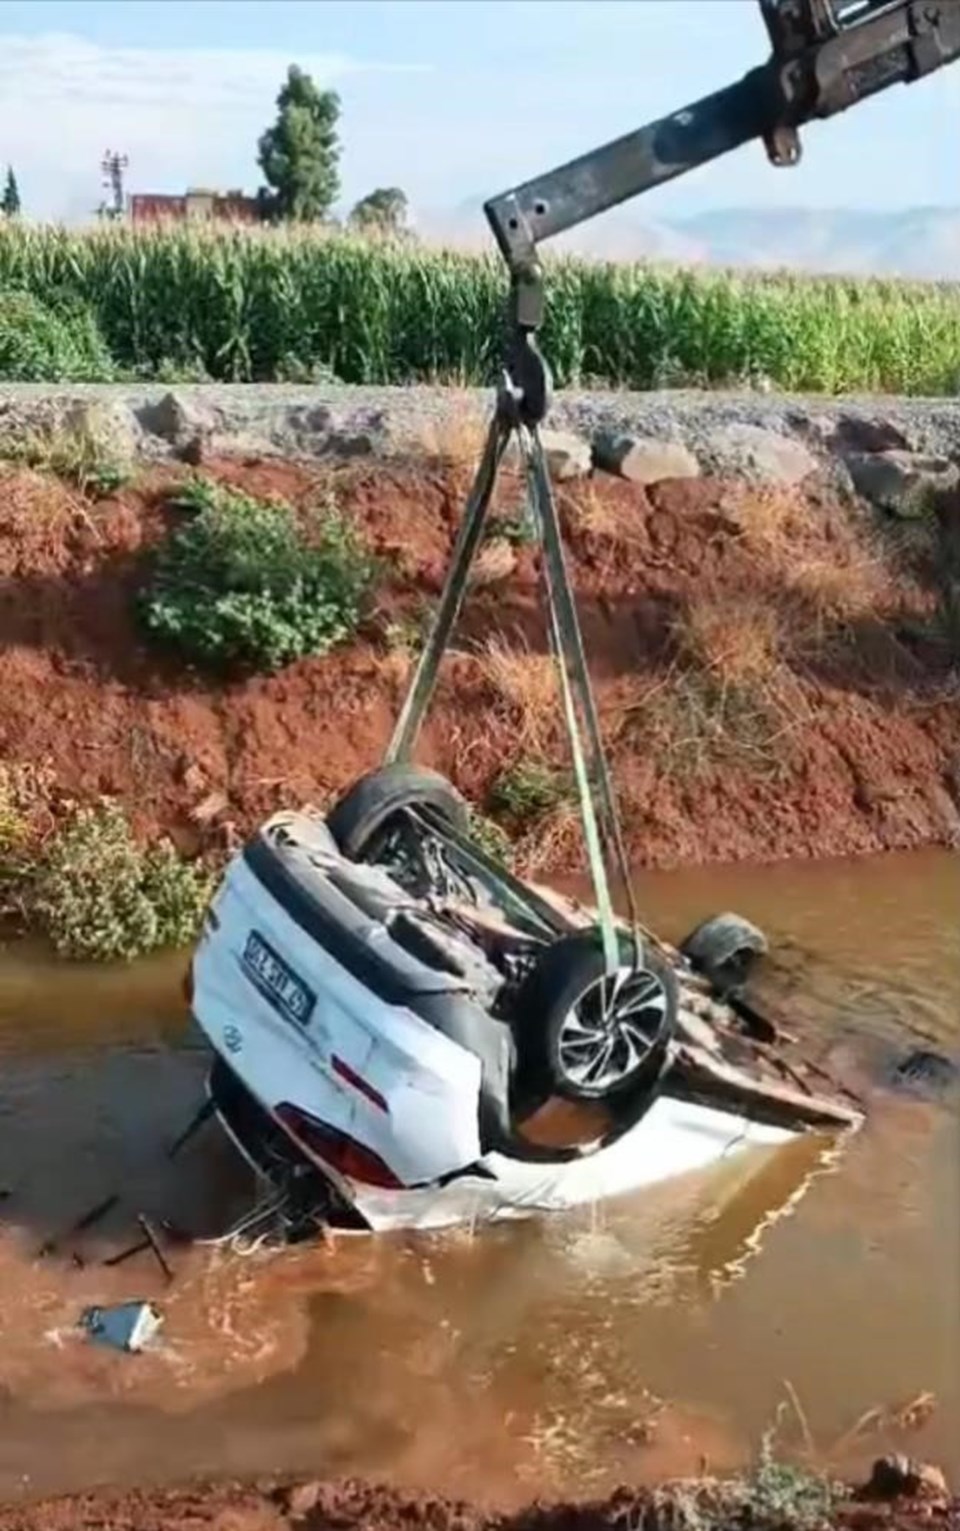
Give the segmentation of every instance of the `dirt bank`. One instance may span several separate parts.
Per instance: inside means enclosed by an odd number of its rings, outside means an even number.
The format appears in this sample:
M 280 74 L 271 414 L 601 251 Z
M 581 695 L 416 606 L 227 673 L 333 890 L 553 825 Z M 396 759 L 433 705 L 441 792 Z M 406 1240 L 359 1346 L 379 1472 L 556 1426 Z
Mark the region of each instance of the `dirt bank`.
M 842 855 L 956 842 L 960 833 L 960 716 L 955 655 L 938 622 L 934 534 L 900 522 L 886 532 L 867 506 L 825 488 L 779 488 L 707 476 L 643 486 L 603 474 L 558 486 L 573 575 L 632 856 L 638 865 Z M 233 458 L 204 461 L 203 473 L 305 506 L 331 489 L 382 561 L 384 576 L 360 636 L 325 658 L 300 661 L 276 675 L 215 684 L 146 648 L 130 609 L 144 554 L 176 516 L 166 503 L 181 466 L 154 466 L 113 497 L 94 502 L 47 474 L 5 467 L 0 498 L 0 762 L 29 768 L 41 784 L 45 807 L 104 794 L 120 797 L 143 832 L 170 831 L 187 850 L 228 845 L 281 803 L 325 800 L 381 758 L 409 675 L 426 605 L 437 596 L 462 504 L 465 469 L 382 463 L 322 465 Z M 566 759 L 545 654 L 535 561 L 517 520 L 518 485 L 507 483 L 490 543 L 425 731 L 420 754 L 483 806 L 505 772 Z M 514 812 L 511 823 L 528 866 L 541 874 L 575 867 L 578 841 L 569 795 L 560 794 L 535 816 Z
M 603 1502 L 535 1504 L 510 1516 L 437 1497 L 407 1497 L 388 1489 L 364 1484 L 277 1483 L 198 1485 L 174 1491 L 139 1491 L 123 1494 L 98 1493 L 0 1511 L 0 1531 L 182 1531 L 347 1531 L 528 1531 L 674 1531 L 685 1526 L 703 1531 L 800 1531 L 801 1526 L 826 1531 L 919 1531 L 919 1527 L 955 1531 L 960 1522 L 960 1501 L 926 1497 L 883 1504 L 862 1500 L 853 1489 L 825 1513 L 811 1513 L 810 1503 L 745 1501 L 738 1491 L 704 1481 L 638 1493 L 623 1490 Z

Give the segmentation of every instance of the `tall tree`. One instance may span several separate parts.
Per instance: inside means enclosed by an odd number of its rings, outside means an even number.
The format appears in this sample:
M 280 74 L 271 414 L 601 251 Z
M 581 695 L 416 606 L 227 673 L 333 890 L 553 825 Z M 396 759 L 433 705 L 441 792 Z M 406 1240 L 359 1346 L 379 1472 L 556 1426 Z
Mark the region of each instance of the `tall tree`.
M 404 192 L 396 187 L 375 189 L 357 202 L 349 215 L 349 224 L 359 230 L 401 236 L 407 232 L 408 201 Z
M 16 178 L 12 167 L 8 166 L 6 181 L 2 199 L 0 199 L 0 210 L 5 216 L 12 217 L 17 216 L 21 210 L 21 202 Z
M 276 218 L 303 221 L 322 219 L 328 214 L 339 193 L 338 167 L 340 151 L 337 130 L 341 102 L 336 92 L 320 90 L 310 76 L 292 64 L 277 100 L 278 115 L 275 124 L 264 132 L 259 141 L 259 164 L 272 191 L 269 201 L 270 213 Z

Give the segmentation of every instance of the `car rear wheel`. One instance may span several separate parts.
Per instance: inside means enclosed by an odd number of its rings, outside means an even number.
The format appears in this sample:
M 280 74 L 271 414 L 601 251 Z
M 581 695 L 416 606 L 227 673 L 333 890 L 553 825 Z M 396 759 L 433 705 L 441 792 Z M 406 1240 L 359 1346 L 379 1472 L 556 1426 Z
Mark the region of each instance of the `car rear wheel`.
M 768 952 L 768 942 L 764 932 L 743 917 L 727 911 L 703 921 L 682 942 L 680 950 L 695 969 L 708 979 L 718 993 L 724 995 L 743 987 L 758 959 Z
M 607 974 L 598 931 L 586 931 L 556 940 L 543 953 L 518 996 L 516 1035 L 519 1074 L 526 1080 L 528 1096 L 558 1095 L 569 1100 L 614 1100 L 655 1082 L 659 1076 L 677 1020 L 678 992 L 674 971 L 658 953 L 646 949 L 640 967 L 635 964 L 632 942 L 625 940 L 621 948 L 622 961 L 614 973 Z
M 439 772 L 399 762 L 372 771 L 357 780 L 337 801 L 326 817 L 326 823 L 341 853 L 352 860 L 362 860 L 375 838 L 395 813 L 412 808 L 429 808 L 454 830 L 466 833 L 469 823 L 469 806 L 454 787 Z

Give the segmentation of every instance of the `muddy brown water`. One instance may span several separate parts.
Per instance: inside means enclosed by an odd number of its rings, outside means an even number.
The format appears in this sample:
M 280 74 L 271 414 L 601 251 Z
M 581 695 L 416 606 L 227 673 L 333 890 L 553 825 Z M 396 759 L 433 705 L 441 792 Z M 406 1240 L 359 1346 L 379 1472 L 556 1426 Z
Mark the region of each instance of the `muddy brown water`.
M 923 1101 L 896 1095 L 875 1081 L 911 1042 L 960 1050 L 960 857 L 943 852 L 844 864 L 699 871 L 638 880 L 649 919 L 675 938 L 701 915 L 731 906 L 760 921 L 782 944 L 781 992 L 829 1060 L 869 1089 L 869 1125 L 835 1160 L 816 1138 L 582 1215 L 467 1234 L 339 1240 L 329 1246 L 242 1259 L 207 1244 L 177 1250 L 171 1289 L 147 1255 L 110 1269 L 99 1262 L 131 1241 L 136 1211 L 161 1212 L 209 1236 L 244 1202 L 246 1175 L 212 1129 L 170 1165 L 163 1151 L 198 1102 L 205 1059 L 178 998 L 183 958 L 144 963 L 129 971 L 77 971 L 20 948 L 0 954 L 0 1190 L 0 1382 L 0 1499 L 209 1473 L 293 1471 L 376 1474 L 421 1487 L 505 1500 L 558 1489 L 589 1492 L 615 1483 L 743 1462 L 778 1418 L 781 1443 L 853 1470 L 880 1448 L 901 1447 L 937 1459 L 960 1477 L 960 1128 L 956 1100 Z M 166 1309 L 163 1343 L 154 1355 L 125 1356 L 90 1346 L 72 1327 L 86 1303 L 146 1296 Z M 72 1237 L 43 1259 L 38 1248 L 97 1200 L 118 1189 L 125 1199 L 98 1231 Z M 913 1422 L 890 1416 L 919 1398 Z

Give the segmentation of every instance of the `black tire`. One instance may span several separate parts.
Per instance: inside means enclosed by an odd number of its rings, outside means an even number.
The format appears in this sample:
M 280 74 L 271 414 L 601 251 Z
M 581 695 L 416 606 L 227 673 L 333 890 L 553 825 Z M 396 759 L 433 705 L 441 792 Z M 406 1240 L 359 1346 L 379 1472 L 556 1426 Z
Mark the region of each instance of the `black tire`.
M 528 1099 L 544 1099 L 552 1095 L 579 1101 L 615 1100 L 654 1084 L 660 1075 L 676 1025 L 679 999 L 676 975 L 667 961 L 645 943 L 642 966 L 636 970 L 633 942 L 623 939 L 620 997 L 609 1022 L 601 1020 L 598 1008 L 607 980 L 600 933 L 595 929 L 560 938 L 547 947 L 526 980 L 517 1001 L 517 1022 L 514 1028 L 518 1059 L 518 1092 Z M 608 1027 L 616 1036 L 600 1071 L 571 1066 L 571 1057 L 579 1051 L 582 1061 L 587 1058 L 589 1033 L 602 1053 Z M 639 1011 L 631 1007 L 647 992 L 648 1002 Z M 576 1009 L 586 1002 L 586 1011 Z
M 681 943 L 680 950 L 696 970 L 706 977 L 719 994 L 727 994 L 744 987 L 758 959 L 767 953 L 769 946 L 766 936 L 757 926 L 736 913 L 724 912 L 701 922 Z
M 469 806 L 452 785 L 440 774 L 429 769 L 397 763 L 377 769 L 358 779 L 335 804 L 326 817 L 326 823 L 342 855 L 352 860 L 361 860 L 371 841 L 395 812 L 410 807 L 429 807 L 455 830 L 466 833 L 469 823 Z

